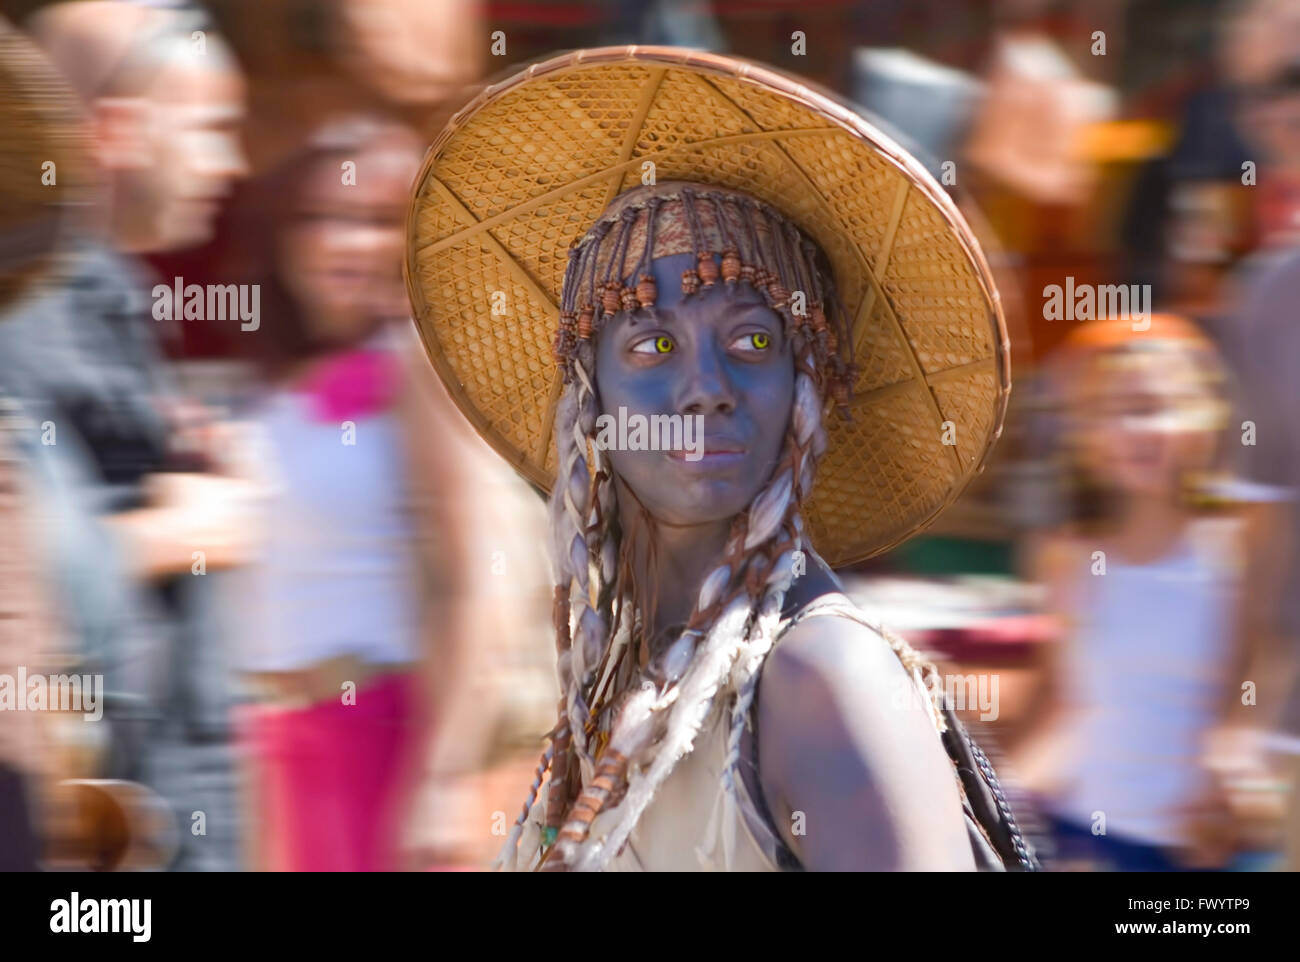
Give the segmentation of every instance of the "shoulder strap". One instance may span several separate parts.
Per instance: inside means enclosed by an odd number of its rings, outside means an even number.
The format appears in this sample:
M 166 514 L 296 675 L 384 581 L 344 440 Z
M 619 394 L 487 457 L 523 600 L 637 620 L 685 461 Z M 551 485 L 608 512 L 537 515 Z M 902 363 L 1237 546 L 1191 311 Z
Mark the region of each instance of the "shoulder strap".
M 842 617 L 860 624 L 879 636 L 887 643 L 920 688 L 928 694 L 932 690 L 926 683 L 926 678 L 938 676 L 937 668 L 919 653 L 904 639 L 892 630 L 870 618 L 844 595 L 834 594 L 819 599 L 806 606 L 787 620 L 778 631 L 778 641 L 788 630 L 809 617 L 822 616 Z M 943 715 L 939 699 L 927 696 L 926 703 L 932 705 L 931 718 L 940 734 L 947 729 L 947 721 Z
M 928 701 L 934 709 L 932 716 L 944 747 L 956 771 L 972 841 L 980 868 L 1036 872 L 1039 867 L 1016 822 L 1004 793 L 988 758 L 971 737 L 949 704 L 942 685 L 931 688 L 925 684 L 926 677 L 938 677 L 937 669 L 903 638 L 870 618 L 846 597 L 833 595 L 810 604 L 788 619 L 778 633 L 778 639 L 793 626 L 808 617 L 829 615 L 847 618 L 873 631 L 886 641 L 912 676 L 930 697 Z M 992 852 L 1000 864 L 989 864 Z

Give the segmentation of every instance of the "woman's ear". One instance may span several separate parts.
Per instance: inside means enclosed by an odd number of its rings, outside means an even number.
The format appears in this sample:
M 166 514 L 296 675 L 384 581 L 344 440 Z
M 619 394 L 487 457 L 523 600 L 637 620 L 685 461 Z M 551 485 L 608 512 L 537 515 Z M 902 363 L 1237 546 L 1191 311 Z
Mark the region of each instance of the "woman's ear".
M 94 147 L 99 162 L 106 170 L 146 170 L 153 166 L 152 139 L 150 127 L 151 105 L 144 97 L 100 97 L 95 100 L 90 108 Z

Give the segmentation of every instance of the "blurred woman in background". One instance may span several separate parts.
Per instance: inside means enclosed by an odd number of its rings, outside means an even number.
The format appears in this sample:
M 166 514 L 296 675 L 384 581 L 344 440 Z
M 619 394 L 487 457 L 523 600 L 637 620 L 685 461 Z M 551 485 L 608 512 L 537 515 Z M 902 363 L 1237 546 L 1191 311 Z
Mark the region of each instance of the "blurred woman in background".
M 458 422 L 406 372 L 409 329 L 400 275 L 405 203 L 418 158 L 416 139 L 399 126 L 359 117 L 327 125 L 267 183 L 269 272 L 261 287 L 263 324 L 249 337 L 261 362 L 265 384 L 248 415 L 256 429 L 269 493 L 261 521 L 262 546 L 238 604 L 245 628 L 241 662 L 258 700 L 248 717 L 260 867 L 295 870 L 380 870 L 396 868 L 417 768 L 464 664 L 459 649 L 467 639 L 469 490 L 464 480 Z
M 1195 497 L 1216 461 L 1227 418 L 1225 374 L 1212 347 L 1188 320 L 1157 314 L 1146 331 L 1136 331 L 1130 321 L 1097 321 L 1079 328 L 1067 343 L 1070 372 L 1065 419 L 1076 475 L 1072 521 L 1036 545 L 1031 566 L 1063 628 L 1062 640 L 1049 655 L 1041 701 L 1050 715 L 1027 727 L 1035 734 L 1015 749 L 1013 763 L 1024 783 L 1040 797 L 1056 852 L 1056 867 L 1146 871 L 1224 867 L 1235 852 L 1253 841 L 1244 834 L 1262 812 L 1236 790 L 1261 772 L 1243 692 L 1260 636 L 1252 620 L 1270 586 L 1244 512 L 1209 512 Z

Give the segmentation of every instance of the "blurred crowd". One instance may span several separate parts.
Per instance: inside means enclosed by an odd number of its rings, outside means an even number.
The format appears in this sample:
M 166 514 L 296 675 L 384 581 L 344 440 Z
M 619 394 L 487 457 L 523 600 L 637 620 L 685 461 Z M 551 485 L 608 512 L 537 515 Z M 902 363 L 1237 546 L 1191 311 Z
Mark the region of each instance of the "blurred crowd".
M 1001 711 L 965 711 L 1015 794 L 1044 863 L 1059 870 L 1300 869 L 1300 592 L 1295 591 L 1300 477 L 1300 326 L 1292 284 L 1300 280 L 1300 0 L 1109 5 L 1104 15 L 1069 0 L 734 5 L 693 0 L 504 5 L 468 0 L 212 0 L 207 3 L 3 0 L 0 23 L 0 675 L 85 672 L 103 678 L 103 716 L 0 710 L 0 869 L 353 870 L 482 868 L 515 818 L 558 698 L 552 661 L 544 501 L 473 432 L 437 378 L 411 321 L 403 278 L 409 193 L 425 148 L 474 83 L 544 52 L 614 42 L 674 43 L 742 54 L 808 75 L 865 106 L 914 148 L 986 236 L 1012 329 L 1013 401 L 1006 434 L 976 486 L 926 537 L 844 575 L 864 605 L 883 584 L 926 584 L 901 617 L 954 675 L 998 673 Z M 1048 286 L 1131 285 L 1143 314 L 1062 321 L 1045 307 Z M 1023 588 L 1026 602 L 938 618 L 971 573 Z

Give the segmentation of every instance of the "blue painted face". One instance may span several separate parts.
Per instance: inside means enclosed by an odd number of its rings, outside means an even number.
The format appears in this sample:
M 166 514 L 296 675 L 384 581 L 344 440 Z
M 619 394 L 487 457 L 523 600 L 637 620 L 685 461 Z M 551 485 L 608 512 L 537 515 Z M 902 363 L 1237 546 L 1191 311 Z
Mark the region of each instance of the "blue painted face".
M 644 311 L 621 312 L 601 330 L 596 347 L 596 383 L 600 412 L 606 425 L 625 416 L 627 425 L 654 424 L 654 416 L 681 416 L 684 450 L 606 450 L 614 469 L 656 520 L 669 525 L 692 525 L 725 520 L 746 509 L 769 480 L 782 450 L 794 396 L 793 353 L 781 318 L 750 285 L 738 281 L 730 299 L 722 280 L 688 298 L 681 293 L 681 274 L 695 265 L 694 255 L 687 253 L 656 259 L 651 265 L 658 292 L 654 318 Z M 702 425 L 702 444 L 691 433 Z

